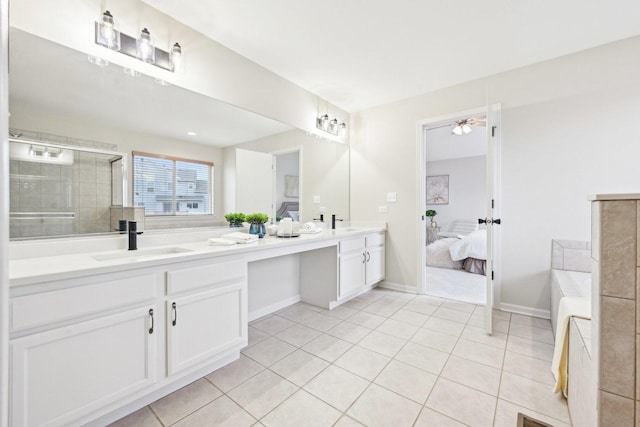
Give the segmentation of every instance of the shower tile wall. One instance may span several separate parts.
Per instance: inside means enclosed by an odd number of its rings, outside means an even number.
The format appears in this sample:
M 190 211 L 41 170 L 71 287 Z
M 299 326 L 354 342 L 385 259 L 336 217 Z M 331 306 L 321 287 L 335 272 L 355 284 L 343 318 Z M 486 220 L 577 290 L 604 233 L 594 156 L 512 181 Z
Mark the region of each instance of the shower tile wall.
M 592 340 L 594 360 L 598 377 L 599 400 L 598 407 L 600 426 L 640 426 L 640 420 L 635 411 L 640 411 L 640 351 L 640 322 L 638 298 L 638 288 L 640 281 L 640 230 L 639 222 L 640 200 L 630 196 L 616 200 L 616 196 L 600 196 L 592 205 Z
M 11 238 L 64 235 L 69 234 L 105 232 L 110 231 L 111 179 L 111 167 L 109 161 L 103 156 L 90 153 L 74 152 L 74 165 L 62 165 L 14 160 L 10 160 L 10 212 L 15 213 L 35 213 L 29 218 L 10 218 L 10 234 Z M 68 213 L 73 212 L 74 218 L 38 218 L 43 213 Z

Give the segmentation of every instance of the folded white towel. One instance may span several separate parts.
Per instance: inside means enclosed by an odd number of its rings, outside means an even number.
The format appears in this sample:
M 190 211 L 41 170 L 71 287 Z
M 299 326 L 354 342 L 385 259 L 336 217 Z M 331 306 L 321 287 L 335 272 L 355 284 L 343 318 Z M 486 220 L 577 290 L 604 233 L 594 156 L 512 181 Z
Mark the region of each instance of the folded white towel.
M 551 370 L 556 380 L 556 384 L 554 388 L 554 393 L 562 391 L 565 397 L 567 396 L 567 382 L 569 335 L 569 324 L 571 316 L 589 319 L 591 318 L 591 305 L 588 299 L 572 297 L 562 297 L 559 302 L 557 326 L 555 340 L 555 344 Z
M 208 243 L 209 245 L 220 246 L 224 246 L 235 245 L 237 242 L 233 240 L 221 238 L 210 238 L 208 239 Z
M 254 242 L 258 240 L 259 236 L 251 234 L 239 232 L 235 232 L 227 234 L 226 234 L 221 237 L 224 239 L 232 240 L 238 243 L 249 243 Z
M 317 228 L 313 229 L 307 229 L 301 228 L 298 232 L 301 234 L 317 234 L 322 232 L 322 229 Z

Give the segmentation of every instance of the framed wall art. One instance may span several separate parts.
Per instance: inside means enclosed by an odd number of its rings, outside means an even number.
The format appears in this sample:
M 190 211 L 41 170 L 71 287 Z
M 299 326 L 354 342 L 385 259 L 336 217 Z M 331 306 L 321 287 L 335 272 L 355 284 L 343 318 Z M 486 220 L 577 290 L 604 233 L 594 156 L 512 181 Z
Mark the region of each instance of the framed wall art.
M 449 203 L 449 175 L 439 175 L 435 176 L 426 176 L 426 203 L 432 205 L 443 205 Z

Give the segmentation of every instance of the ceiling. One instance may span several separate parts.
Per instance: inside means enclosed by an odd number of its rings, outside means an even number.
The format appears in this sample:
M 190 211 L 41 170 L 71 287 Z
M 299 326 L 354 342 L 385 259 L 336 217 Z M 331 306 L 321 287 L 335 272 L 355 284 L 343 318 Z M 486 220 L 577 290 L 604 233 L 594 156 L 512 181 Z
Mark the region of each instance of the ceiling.
M 469 134 L 458 135 L 452 134 L 452 130 L 455 124 L 453 119 L 446 124 L 437 124 L 433 127 L 425 130 L 425 156 L 427 162 L 486 155 L 487 151 L 487 140 L 486 127 L 480 126 L 472 126 L 472 130 Z M 480 116 L 473 116 L 477 118 L 485 118 Z
M 640 34 L 640 2 L 636 0 L 550 0 L 532 1 L 496 0 L 481 1 L 473 0 L 326 0 L 319 2 L 292 0 L 142 0 L 152 6 L 272 71 L 348 111 L 353 112 L 572 53 Z
M 16 29 L 10 29 L 10 110 L 20 108 L 28 111 L 33 110 L 58 116 L 75 117 L 79 122 L 102 123 L 116 128 L 219 147 L 223 147 L 257 139 L 293 129 L 287 125 L 191 91 L 173 86 L 160 86 L 149 76 L 131 77 L 124 74 L 122 67 L 112 64 L 103 68 L 91 64 L 87 59 L 87 55 Z M 197 135 L 187 135 L 190 131 Z

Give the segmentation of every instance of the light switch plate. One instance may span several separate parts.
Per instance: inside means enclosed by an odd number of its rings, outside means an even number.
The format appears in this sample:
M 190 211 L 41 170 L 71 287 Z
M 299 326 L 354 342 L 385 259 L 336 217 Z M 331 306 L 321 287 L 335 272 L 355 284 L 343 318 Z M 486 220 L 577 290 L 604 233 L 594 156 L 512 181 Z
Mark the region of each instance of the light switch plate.
M 378 212 L 381 213 L 388 213 L 388 207 L 385 205 L 381 206 L 378 207 Z
M 321 213 L 325 213 L 326 211 L 326 207 L 322 206 L 320 207 L 319 208 L 319 212 Z
M 318 195 L 314 195 L 313 198 L 313 203 L 316 204 L 320 204 L 320 196 Z
M 397 193 L 395 192 L 388 192 L 387 195 L 387 202 L 394 203 L 397 201 Z

